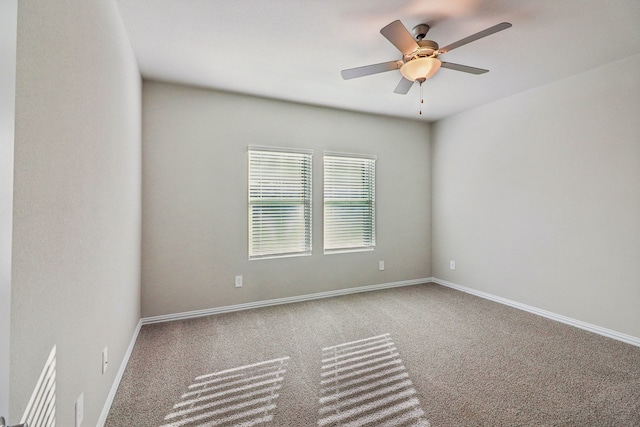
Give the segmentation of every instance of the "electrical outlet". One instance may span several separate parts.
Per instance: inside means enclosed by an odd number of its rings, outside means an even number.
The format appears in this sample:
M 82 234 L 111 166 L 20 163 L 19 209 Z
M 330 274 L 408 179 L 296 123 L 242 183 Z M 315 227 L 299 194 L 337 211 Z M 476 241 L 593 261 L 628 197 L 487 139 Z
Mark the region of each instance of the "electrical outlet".
M 235 277 L 235 287 L 242 287 L 243 285 L 243 277 L 242 275 L 238 275 L 236 276 Z
M 383 271 L 385 268 L 384 261 L 379 261 L 379 271 Z
M 450 260 L 450 268 L 451 270 L 455 270 L 456 269 L 456 265 L 455 260 Z
M 108 349 L 109 348 L 105 347 L 102 353 L 102 373 L 103 375 L 106 371 L 108 366 Z
M 84 393 L 81 393 L 76 402 L 75 407 L 75 427 L 81 427 L 81 426 L 83 420 L 84 412 Z

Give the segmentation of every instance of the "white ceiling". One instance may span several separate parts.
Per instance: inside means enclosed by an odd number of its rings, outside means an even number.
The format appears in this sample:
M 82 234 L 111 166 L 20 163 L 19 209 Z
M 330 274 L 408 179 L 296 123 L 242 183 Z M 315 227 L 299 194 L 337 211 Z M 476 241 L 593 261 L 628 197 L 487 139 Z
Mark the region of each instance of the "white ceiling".
M 423 120 L 434 120 L 607 63 L 640 53 L 640 1 L 635 0 L 166 0 L 118 0 L 119 8 L 143 77 L 317 105 Z M 397 18 L 409 29 L 422 22 L 432 25 L 427 37 L 443 46 L 503 21 L 512 23 L 513 27 L 456 49 L 440 57 L 445 61 L 489 69 L 489 74 L 477 75 L 442 69 L 424 85 L 424 114 L 419 116 L 419 88 L 417 84 L 405 96 L 392 93 L 401 76 L 398 70 L 346 81 L 339 75 L 342 69 L 401 59 L 399 51 L 379 33 L 380 29 Z

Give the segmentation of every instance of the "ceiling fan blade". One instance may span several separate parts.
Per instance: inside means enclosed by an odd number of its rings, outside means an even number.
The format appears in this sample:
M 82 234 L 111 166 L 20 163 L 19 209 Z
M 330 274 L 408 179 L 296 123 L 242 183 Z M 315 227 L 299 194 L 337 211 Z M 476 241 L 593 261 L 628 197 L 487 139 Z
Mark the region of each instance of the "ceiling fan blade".
M 453 63 L 441 61 L 441 68 L 445 68 L 464 72 L 478 75 L 479 74 L 483 74 L 488 72 L 489 70 Z
M 381 29 L 380 33 L 386 38 L 399 50 L 405 55 L 410 53 L 419 48 L 418 44 L 403 24 L 397 19 Z
M 398 84 L 394 91 L 394 93 L 399 94 L 407 94 L 409 90 L 410 90 L 414 82 L 411 81 L 403 77 L 399 83 Z
M 365 76 L 394 70 L 398 69 L 403 65 L 402 61 L 390 61 L 388 62 L 375 64 L 343 70 L 341 72 L 343 79 L 346 80 Z
M 503 22 L 479 32 L 457 41 L 444 47 L 439 49 L 439 53 L 445 53 L 459 47 L 474 41 L 511 27 L 513 25 L 507 22 Z

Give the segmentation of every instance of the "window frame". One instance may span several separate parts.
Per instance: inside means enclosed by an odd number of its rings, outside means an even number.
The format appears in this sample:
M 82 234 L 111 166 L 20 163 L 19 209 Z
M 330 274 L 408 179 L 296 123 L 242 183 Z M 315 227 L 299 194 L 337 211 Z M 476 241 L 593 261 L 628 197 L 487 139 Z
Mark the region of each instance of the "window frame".
M 312 197 L 313 169 L 313 150 L 296 149 L 277 147 L 249 146 L 247 152 L 248 171 L 247 198 L 248 230 L 248 250 L 249 260 L 281 258 L 311 255 L 313 246 L 313 201 Z M 278 233 L 289 233 L 284 229 L 291 228 L 292 224 L 303 228 L 301 238 L 295 239 L 279 239 L 272 236 Z M 279 222 L 277 216 L 298 215 L 297 220 L 292 223 L 284 218 Z M 299 166 L 300 182 L 295 182 L 295 166 Z M 269 190 L 279 192 L 280 197 L 268 197 Z M 301 207 L 302 213 L 287 209 L 295 206 Z M 261 213 L 257 213 L 255 208 L 261 206 L 267 208 Z M 258 157 L 262 156 L 262 169 L 256 170 L 259 165 Z M 262 238 L 256 235 L 256 231 L 261 231 Z M 294 158 L 298 158 L 299 165 L 295 164 Z M 278 157 L 282 160 L 278 168 Z M 288 171 L 282 170 L 286 166 Z
M 323 251 L 325 255 L 376 250 L 376 166 L 377 156 L 365 154 L 327 152 L 323 154 Z M 346 176 L 344 169 L 342 178 L 330 175 L 336 174 L 341 167 L 335 165 L 341 161 L 336 159 L 343 159 L 342 165 L 343 169 L 352 163 L 357 173 L 358 169 L 362 174 L 362 182 L 357 183 L 358 190 L 350 195 L 343 193 L 348 190 L 350 177 Z M 361 213 L 364 212 L 365 221 L 362 228 L 358 231 L 355 216 L 346 212 L 342 216 L 333 214 L 327 210 L 331 210 L 331 206 L 355 207 L 356 217 L 359 205 Z M 349 244 L 349 239 L 342 239 L 334 235 L 341 232 L 344 234 L 354 230 L 353 225 L 356 225 L 356 231 L 361 234 L 358 244 Z M 342 188 L 335 188 L 336 180 L 341 181 L 336 184 Z M 335 220 L 344 224 L 331 223 Z M 357 242 L 352 238 L 351 243 Z M 326 159 L 330 160 L 329 165 Z

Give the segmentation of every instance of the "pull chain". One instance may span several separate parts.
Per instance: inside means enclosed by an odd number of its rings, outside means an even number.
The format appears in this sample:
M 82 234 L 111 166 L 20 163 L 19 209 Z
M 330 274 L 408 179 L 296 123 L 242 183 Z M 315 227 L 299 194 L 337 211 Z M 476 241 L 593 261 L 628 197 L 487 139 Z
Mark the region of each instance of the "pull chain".
M 420 100 L 419 111 L 419 115 L 422 115 L 422 105 L 424 104 L 423 93 L 422 81 L 420 81 Z

